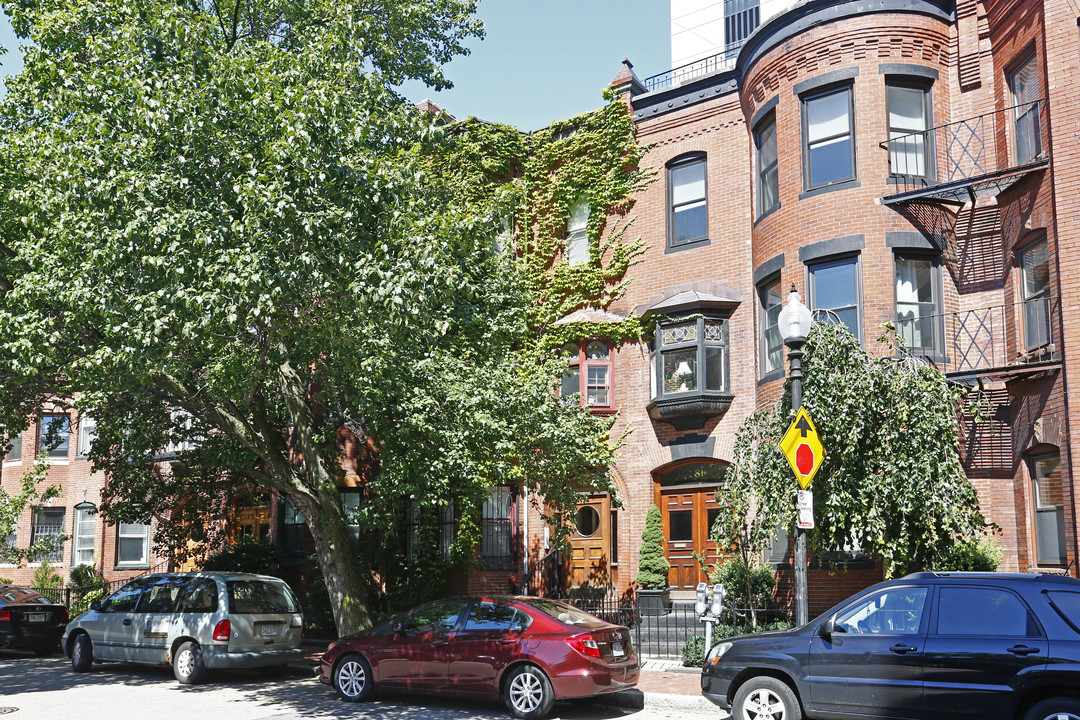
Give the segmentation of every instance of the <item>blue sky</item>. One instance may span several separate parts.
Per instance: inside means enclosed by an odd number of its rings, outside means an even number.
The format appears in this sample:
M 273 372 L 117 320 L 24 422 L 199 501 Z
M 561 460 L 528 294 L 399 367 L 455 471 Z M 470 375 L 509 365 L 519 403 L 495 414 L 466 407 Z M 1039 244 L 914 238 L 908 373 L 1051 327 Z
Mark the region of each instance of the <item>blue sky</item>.
M 670 69 L 670 26 L 669 3 L 662 0 L 481 0 L 479 15 L 488 31 L 485 40 L 471 43 L 472 55 L 455 59 L 445 70 L 456 87 L 438 94 L 420 84 L 404 86 L 403 93 L 415 102 L 428 98 L 459 119 L 472 115 L 486 120 L 508 123 L 524 130 L 532 130 L 602 105 L 601 91 L 619 71 L 622 58 L 628 56 L 640 78 Z M 17 72 L 22 65 L 8 20 L 0 14 L 0 46 L 10 49 L 0 60 L 0 77 Z

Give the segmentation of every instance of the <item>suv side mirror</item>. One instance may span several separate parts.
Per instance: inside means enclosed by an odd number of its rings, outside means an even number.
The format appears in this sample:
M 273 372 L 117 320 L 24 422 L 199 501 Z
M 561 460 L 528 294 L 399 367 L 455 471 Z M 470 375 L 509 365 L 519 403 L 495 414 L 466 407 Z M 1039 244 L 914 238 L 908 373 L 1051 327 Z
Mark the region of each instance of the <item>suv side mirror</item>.
M 831 617 L 827 619 L 819 626 L 817 634 L 827 641 L 831 642 L 833 633 L 835 632 L 835 619 Z
M 100 610 L 101 606 L 101 600 L 93 600 L 90 604 L 90 610 L 96 611 Z

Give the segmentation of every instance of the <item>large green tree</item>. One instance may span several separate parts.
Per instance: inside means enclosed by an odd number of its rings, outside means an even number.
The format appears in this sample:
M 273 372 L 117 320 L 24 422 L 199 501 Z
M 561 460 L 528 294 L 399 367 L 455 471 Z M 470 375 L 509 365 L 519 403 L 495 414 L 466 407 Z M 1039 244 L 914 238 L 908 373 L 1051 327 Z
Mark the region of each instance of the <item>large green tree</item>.
M 442 156 L 447 135 L 392 90 L 406 78 L 446 87 L 440 67 L 481 32 L 471 0 L 47 0 L 4 2 L 17 33 L 34 42 L 0 109 L 0 430 L 17 433 L 49 398 L 67 399 L 98 422 L 90 457 L 109 477 L 100 511 L 111 521 L 159 519 L 158 543 L 182 553 L 239 486 L 268 488 L 286 496 L 308 521 L 340 633 L 352 632 L 371 623 L 370 580 L 349 549 L 348 519 L 339 499 L 342 435 L 358 438 L 379 467 L 359 514 L 372 522 L 387 518 L 403 497 L 429 510 L 454 497 L 466 517 L 493 484 L 525 485 L 563 508 L 573 503 L 567 480 L 579 487 L 608 487 L 608 423 L 556 400 L 550 386 L 557 370 L 546 362 L 521 363 L 515 353 L 528 334 L 531 298 L 510 257 L 491 251 L 499 224 L 433 178 L 428 158 Z M 170 472 L 153 459 L 168 446 L 181 447 Z
M 843 327 L 819 323 L 812 328 L 805 350 L 803 404 L 814 420 L 827 453 L 813 484 L 815 525 L 809 539 L 816 553 L 827 558 L 855 548 L 883 562 L 886 576 L 938 566 L 953 555 L 957 546 L 975 543 L 990 527 L 979 510 L 978 495 L 964 472 L 958 450 L 958 412 L 967 390 L 952 383 L 938 370 L 898 349 L 894 333 L 886 332 L 872 353 L 863 349 L 857 339 Z M 744 555 L 759 553 L 778 526 L 790 528 L 795 515 L 796 481 L 777 445 L 792 418 L 791 397 L 788 391 L 777 408 L 749 417 L 737 435 L 734 462 L 718 497 L 730 511 L 712 529 L 720 544 Z

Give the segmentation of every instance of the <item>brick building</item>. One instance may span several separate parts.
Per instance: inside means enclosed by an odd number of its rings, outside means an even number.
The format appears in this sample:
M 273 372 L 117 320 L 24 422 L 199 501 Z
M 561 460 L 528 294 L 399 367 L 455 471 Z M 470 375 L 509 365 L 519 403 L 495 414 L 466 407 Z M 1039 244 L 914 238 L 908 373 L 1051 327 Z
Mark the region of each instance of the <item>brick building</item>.
M 1078 254 L 1077 129 L 1078 4 L 1070 0 L 885 0 L 871 4 L 849 0 L 811 0 L 784 9 L 767 2 L 728 0 L 714 3 L 673 3 L 673 18 L 689 6 L 741 34 L 701 59 L 641 81 L 627 60 L 613 82 L 632 113 L 656 180 L 635 201 L 636 229 L 650 246 L 641 263 L 632 268 L 628 293 L 609 311 L 692 319 L 662 323 L 650 344 L 584 350 L 580 364 L 608 368 L 593 378 L 609 378 L 605 402 L 621 410 L 616 432 L 632 426 L 615 472 L 623 508 L 601 495 L 583 502 L 566 570 L 569 586 L 603 583 L 621 595 L 632 585 L 646 508 L 654 502 L 662 509 L 672 587 L 687 589 L 703 579 L 693 555 L 715 556 L 706 534 L 717 506 L 712 496 L 732 455 L 734 433 L 747 414 L 780 398 L 786 364 L 775 317 L 792 284 L 821 319 L 845 323 L 868 348 L 883 322 L 893 322 L 909 347 L 961 385 L 980 388 L 993 402 L 991 422 L 964 430 L 962 456 L 988 519 L 1001 526 L 1002 570 L 1077 573 L 1077 513 L 1069 427 L 1080 418 L 1068 402 L 1069 364 L 1080 362 L 1080 319 L 1069 317 L 1080 283 L 1065 271 Z M 880 568 L 855 556 L 846 574 L 810 565 L 811 612 L 881 577 Z M 528 555 L 535 574 L 551 562 L 534 530 Z M 783 568 L 786 545 L 778 540 L 769 558 Z

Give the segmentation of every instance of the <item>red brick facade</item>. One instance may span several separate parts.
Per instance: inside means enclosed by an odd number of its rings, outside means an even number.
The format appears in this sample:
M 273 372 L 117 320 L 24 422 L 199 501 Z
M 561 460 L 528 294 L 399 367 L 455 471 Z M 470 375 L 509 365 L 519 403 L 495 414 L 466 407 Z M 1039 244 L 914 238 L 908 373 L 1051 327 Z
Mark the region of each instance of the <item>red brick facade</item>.
M 707 512 L 705 505 L 669 501 L 677 487 L 659 485 L 665 472 L 682 464 L 731 462 L 734 433 L 749 412 L 775 402 L 782 391 L 783 373 L 762 371 L 758 285 L 763 279 L 779 277 L 784 294 L 792 284 L 807 298 L 811 264 L 839 257 L 858 257 L 858 308 L 863 346 L 873 346 L 880 323 L 897 321 L 896 253 L 918 253 L 941 264 L 936 313 L 942 315 L 944 354 L 937 362 L 955 381 L 981 388 L 993 402 L 991 422 L 962 436 L 962 456 L 987 517 L 1001 527 L 1002 570 L 1077 573 L 1077 517 L 1070 428 L 1080 417 L 1068 404 L 1069 366 L 1080 361 L 1080 321 L 1063 311 L 1080 299 L 1080 281 L 1064 270 L 1080 262 L 1078 173 L 1077 124 L 1080 119 L 1078 4 L 1069 0 L 884 2 L 867 11 L 865 2 L 806 2 L 764 24 L 748 41 L 734 67 L 682 80 L 682 84 L 646 90 L 626 66 L 615 81 L 637 123 L 639 143 L 648 148 L 644 163 L 657 170 L 656 180 L 635 199 L 636 230 L 650 246 L 642 262 L 631 269 L 630 289 L 612 312 L 646 314 L 656 304 L 689 288 L 728 300 L 730 408 L 685 431 L 649 416 L 651 346 L 623 345 L 614 361 L 615 403 L 621 412 L 615 433 L 631 428 L 615 469 L 624 505 L 618 512 L 618 567 L 605 574 L 618 595 L 632 587 L 646 509 L 656 501 L 665 506 L 665 534 L 673 511 Z M 919 197 L 895 199 L 910 188 L 891 176 L 886 82 L 928 89 L 936 177 L 921 187 L 958 182 L 961 200 L 932 190 Z M 851 87 L 856 180 L 815 192 L 804 180 L 804 99 L 839 86 Z M 677 249 L 669 247 L 669 162 L 696 152 L 707 161 L 708 242 Z M 1033 52 L 1038 79 L 1040 154 L 1021 159 L 1011 77 Z M 779 207 L 758 218 L 753 123 L 775 113 Z M 810 570 L 811 613 L 882 577 L 878 568 L 847 571 Z M 1033 301 L 1022 287 L 1024 253 L 1046 240 L 1048 300 Z M 994 319 L 993 348 L 975 361 L 972 347 L 955 345 L 956 330 L 966 333 L 975 318 Z M 956 145 L 965 131 L 985 146 L 979 168 L 960 168 Z M 1063 538 L 1064 554 L 1037 556 L 1038 536 L 1050 528 Z M 540 555 L 534 514 L 529 553 L 531 563 Z M 789 594 L 790 566 L 781 567 L 780 596 Z M 1038 513 L 1034 472 L 1041 461 L 1041 507 Z M 1046 320 L 1032 319 L 1033 308 L 1045 308 Z M 669 556 L 682 550 L 669 540 Z

